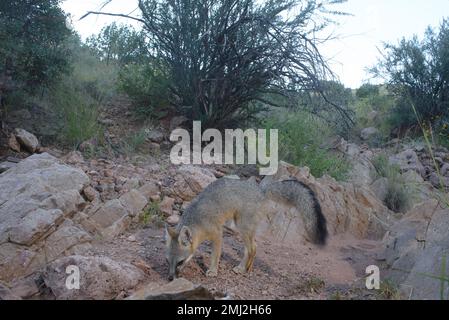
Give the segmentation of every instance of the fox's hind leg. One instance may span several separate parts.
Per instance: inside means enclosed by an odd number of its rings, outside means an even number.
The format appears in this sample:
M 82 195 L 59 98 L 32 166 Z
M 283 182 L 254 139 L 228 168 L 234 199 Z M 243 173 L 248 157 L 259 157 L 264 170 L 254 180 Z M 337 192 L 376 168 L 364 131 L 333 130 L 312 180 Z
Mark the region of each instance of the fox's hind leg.
M 239 265 L 234 268 L 233 271 L 237 273 L 244 273 L 252 271 L 255 256 L 256 254 L 256 246 L 254 238 L 254 232 L 247 233 L 242 231 L 241 235 L 243 239 L 244 243 L 244 255 Z

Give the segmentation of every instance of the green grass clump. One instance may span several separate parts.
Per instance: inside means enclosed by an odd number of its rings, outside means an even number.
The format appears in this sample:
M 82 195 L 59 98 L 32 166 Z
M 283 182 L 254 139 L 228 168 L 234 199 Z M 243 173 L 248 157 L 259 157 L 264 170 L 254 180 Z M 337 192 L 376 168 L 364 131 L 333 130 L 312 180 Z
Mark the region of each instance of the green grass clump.
M 400 166 L 395 165 L 391 165 L 388 158 L 386 154 L 380 154 L 373 159 L 372 163 L 375 169 L 375 178 L 380 178 L 382 177 L 387 179 L 387 188 L 385 198 L 381 199 L 387 207 L 391 210 L 395 212 L 402 212 L 406 210 L 410 201 L 410 195 L 403 177 L 402 178 Z
M 323 144 L 332 136 L 332 132 L 326 122 L 308 113 L 302 112 L 289 113 L 279 116 L 275 116 L 265 120 L 265 127 L 267 130 L 272 129 L 279 129 L 279 155 L 280 159 L 298 166 L 306 166 L 310 168 L 312 174 L 316 177 L 320 177 L 326 174 L 340 181 L 347 179 L 349 171 L 351 167 L 349 163 L 342 155 L 336 154 L 322 147 Z

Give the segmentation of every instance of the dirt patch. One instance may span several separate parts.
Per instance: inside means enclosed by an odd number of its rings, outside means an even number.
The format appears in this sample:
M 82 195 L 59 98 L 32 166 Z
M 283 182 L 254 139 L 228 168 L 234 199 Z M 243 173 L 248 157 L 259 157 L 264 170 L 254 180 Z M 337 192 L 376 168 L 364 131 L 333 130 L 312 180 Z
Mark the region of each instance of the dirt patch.
M 306 243 L 279 242 L 275 237 L 261 236 L 257 239 L 257 254 L 252 273 L 245 275 L 237 275 L 231 269 L 240 262 L 244 246 L 237 235 L 226 232 L 224 236 L 224 244 L 218 277 L 210 278 L 205 275 L 210 258 L 210 246 L 206 243 L 202 244 L 193 259 L 182 271 L 180 276 L 202 285 L 213 292 L 225 293 L 234 299 L 331 299 L 335 297 L 346 298 L 362 298 L 371 296 L 362 290 L 364 282 L 363 278 L 366 266 L 373 264 L 378 243 L 365 240 L 361 241 L 345 235 L 330 239 L 328 247 L 320 249 Z M 163 229 L 152 226 L 147 228 L 136 227 L 128 233 L 110 242 L 97 242 L 91 254 L 96 255 L 103 255 L 136 265 L 146 273 L 146 282 L 167 283 L 168 266 L 165 257 L 165 241 Z M 365 253 L 361 254 L 365 247 Z

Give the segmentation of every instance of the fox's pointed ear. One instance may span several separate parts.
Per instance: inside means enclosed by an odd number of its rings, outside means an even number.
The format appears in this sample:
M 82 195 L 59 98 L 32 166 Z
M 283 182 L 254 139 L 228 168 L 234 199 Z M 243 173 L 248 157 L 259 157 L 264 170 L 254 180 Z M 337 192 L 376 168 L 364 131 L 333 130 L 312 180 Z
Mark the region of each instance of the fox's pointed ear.
M 192 232 L 190 228 L 186 226 L 183 226 L 181 229 L 179 236 L 179 241 L 180 241 L 182 245 L 187 246 L 191 245 L 193 241 Z
M 166 233 L 167 234 L 169 238 L 176 238 L 177 234 L 176 229 L 175 227 L 170 225 L 166 223 L 165 225 Z

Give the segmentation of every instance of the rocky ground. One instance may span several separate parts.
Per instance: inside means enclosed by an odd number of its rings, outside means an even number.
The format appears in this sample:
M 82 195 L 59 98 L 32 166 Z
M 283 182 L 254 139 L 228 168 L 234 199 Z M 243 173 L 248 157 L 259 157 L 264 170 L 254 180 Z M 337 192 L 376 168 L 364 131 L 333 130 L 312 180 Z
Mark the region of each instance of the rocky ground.
M 51 144 L 51 137 L 35 130 L 35 125 L 19 129 L 21 115 L 27 119 L 24 123 L 33 123 L 31 112 L 21 111 L 3 129 L 0 142 L 0 298 L 47 299 L 136 299 L 157 297 L 174 298 L 287 299 L 350 299 L 439 298 L 439 281 L 419 275 L 423 273 L 441 274 L 442 259 L 447 251 L 448 212 L 444 194 L 434 188 L 449 179 L 449 153 L 445 150 L 435 150 L 439 169 L 443 178 L 436 181 L 433 161 L 424 147 L 397 143 L 389 161 L 400 166 L 402 173 L 414 187 L 416 196 L 407 211 L 399 214 L 391 212 L 381 200 L 386 188 L 372 176 L 372 160 L 381 150 L 346 142 L 342 139 L 335 140 L 330 147 L 346 156 L 354 165 L 349 182 L 340 183 L 329 177 L 314 178 L 307 168 L 298 168 L 282 162 L 277 175 L 268 179 L 280 180 L 293 176 L 310 186 L 316 193 L 328 222 L 330 237 L 328 246 L 321 250 L 303 241 L 301 223 L 286 208 L 279 208 L 279 214 L 274 221 L 262 223 L 257 240 L 258 250 L 253 272 L 248 275 L 236 275 L 231 271 L 242 255 L 242 245 L 237 234 L 228 229 L 225 235 L 224 247 L 218 278 L 209 278 L 204 275 L 209 262 L 210 247 L 205 243 L 182 273 L 183 279 L 168 284 L 163 223 L 176 221 L 190 201 L 210 183 L 225 176 L 236 175 L 243 179 L 255 175 L 255 168 L 218 166 L 173 166 L 168 159 L 170 147 L 167 137 L 169 131 L 185 122 L 181 117 L 170 117 L 155 125 L 139 123 L 124 108 L 126 100 L 104 108 L 99 121 L 104 125 L 107 148 L 98 153 L 97 141 L 87 141 L 80 146 L 81 152 L 72 152 Z M 365 267 L 375 264 L 381 268 L 381 276 L 384 281 L 381 290 L 371 292 L 365 288 Z M 79 265 L 81 273 L 81 290 L 66 290 L 66 266 Z M 145 141 L 137 150 L 120 152 L 126 137 L 134 132 L 145 132 Z

